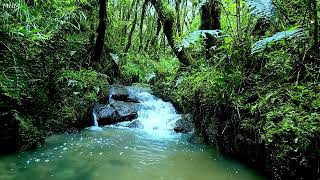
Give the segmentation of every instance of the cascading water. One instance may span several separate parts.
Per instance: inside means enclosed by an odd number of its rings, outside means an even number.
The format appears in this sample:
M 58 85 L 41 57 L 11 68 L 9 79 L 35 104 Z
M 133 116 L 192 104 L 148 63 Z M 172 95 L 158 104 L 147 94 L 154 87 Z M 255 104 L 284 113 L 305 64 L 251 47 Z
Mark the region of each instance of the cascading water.
M 103 129 L 99 127 L 98 121 L 98 117 L 96 112 L 94 110 L 92 113 L 93 118 L 94 126 L 92 126 L 88 129 L 90 130 L 94 130 L 99 131 Z
M 168 130 L 172 130 L 174 128 L 175 122 L 182 117 L 178 114 L 177 114 L 175 109 L 171 103 L 169 102 L 165 102 L 159 98 L 156 97 L 151 94 L 140 88 L 134 87 L 128 87 L 129 93 L 129 95 L 133 97 L 138 100 L 140 104 L 138 112 L 138 116 L 137 120 L 138 120 L 143 124 L 144 128 L 145 131 L 153 133 L 156 131 L 159 132 L 168 132 Z

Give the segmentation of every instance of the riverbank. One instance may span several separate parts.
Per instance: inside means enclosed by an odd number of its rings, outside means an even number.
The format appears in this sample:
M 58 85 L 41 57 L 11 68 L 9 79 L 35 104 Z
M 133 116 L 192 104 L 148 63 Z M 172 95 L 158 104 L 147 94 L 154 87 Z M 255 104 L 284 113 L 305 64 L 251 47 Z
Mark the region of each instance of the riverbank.
M 244 72 L 241 73 L 232 71 L 227 74 L 223 74 L 215 69 L 208 68 L 197 71 L 188 73 L 181 77 L 184 81 L 177 85 L 177 81 L 168 82 L 162 81 L 155 82 L 154 88 L 157 95 L 173 102 L 183 112 L 191 112 L 193 116 L 196 133 L 202 136 L 207 144 L 209 144 L 224 154 L 246 163 L 252 167 L 259 169 L 264 172 L 273 179 L 318 179 L 319 175 L 319 167 L 320 151 L 318 145 L 320 141 L 319 131 L 320 119 L 318 112 L 319 110 L 319 85 L 310 83 L 301 83 L 298 85 L 288 82 L 281 86 L 275 85 L 278 83 L 285 83 L 285 79 L 280 80 L 275 84 L 275 81 L 256 83 L 252 83 L 252 72 L 248 73 Z M 256 73 L 256 75 L 262 76 L 263 74 Z M 241 76 L 242 81 L 239 80 Z

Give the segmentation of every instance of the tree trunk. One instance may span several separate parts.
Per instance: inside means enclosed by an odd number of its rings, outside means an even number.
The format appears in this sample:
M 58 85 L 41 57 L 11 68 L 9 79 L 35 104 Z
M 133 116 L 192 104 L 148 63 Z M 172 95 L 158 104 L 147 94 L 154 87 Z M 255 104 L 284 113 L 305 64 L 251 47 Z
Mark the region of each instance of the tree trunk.
M 145 0 L 143 4 L 141 16 L 140 26 L 139 30 L 139 34 L 140 42 L 138 52 L 140 52 L 142 48 L 143 44 L 143 27 L 146 10 L 146 8 L 148 1 L 149 0 Z
M 124 26 L 123 33 L 126 34 L 127 32 L 127 23 L 130 19 L 132 12 L 133 9 L 135 4 L 135 0 L 133 0 L 131 5 L 127 13 L 127 15 L 125 21 L 126 19 L 126 24 Z
M 209 0 L 209 2 L 201 7 L 201 23 L 200 30 L 217 30 L 221 28 L 220 21 L 220 10 L 219 5 L 217 0 Z M 208 34 L 206 34 L 205 46 L 206 50 L 207 58 L 211 58 L 210 57 L 209 49 L 214 46 L 216 45 L 216 41 L 214 37 L 212 35 Z
M 319 57 L 319 49 L 320 47 L 319 42 L 319 38 L 318 36 L 319 32 L 319 28 L 317 12 L 317 1 L 315 0 L 311 0 L 311 8 L 313 20 L 314 25 L 313 30 L 313 44 L 314 42 L 313 47 L 315 52 L 315 56 L 318 57 Z
M 153 46 L 155 51 L 156 51 L 158 44 L 158 40 L 161 29 L 161 22 L 159 18 L 157 20 L 157 27 L 155 35 L 151 41 L 151 45 Z
M 106 18 L 107 0 L 99 0 L 99 6 L 100 4 L 99 13 L 99 24 L 97 30 L 97 36 L 96 40 L 95 49 L 92 57 L 92 61 L 95 62 L 100 62 L 103 49 L 104 43 L 105 34 L 106 28 Z
M 138 0 L 136 0 L 135 13 L 135 15 L 134 20 L 132 24 L 131 29 L 128 36 L 128 41 L 124 51 L 126 53 L 128 53 L 130 46 L 131 46 L 132 38 L 133 33 L 136 26 L 137 20 L 137 16 L 138 4 Z
M 182 35 L 181 24 L 181 11 L 180 13 L 181 0 L 176 0 L 176 16 L 177 14 L 176 22 L 177 32 L 180 37 Z
M 236 9 L 237 25 L 237 30 L 238 44 L 240 44 L 241 36 L 241 18 L 240 20 L 241 14 L 240 15 L 241 11 L 241 4 L 240 0 L 236 0 L 236 5 L 237 5 Z
M 175 18 L 174 13 L 170 12 L 170 10 L 166 9 L 166 5 L 162 4 L 162 1 L 160 0 L 150 0 L 153 6 L 154 6 L 162 24 L 164 33 L 167 39 L 168 43 L 172 49 L 178 59 L 183 66 L 190 66 L 191 64 L 190 60 L 188 56 L 184 50 L 179 51 L 178 48 L 175 47 L 174 36 L 174 30 Z

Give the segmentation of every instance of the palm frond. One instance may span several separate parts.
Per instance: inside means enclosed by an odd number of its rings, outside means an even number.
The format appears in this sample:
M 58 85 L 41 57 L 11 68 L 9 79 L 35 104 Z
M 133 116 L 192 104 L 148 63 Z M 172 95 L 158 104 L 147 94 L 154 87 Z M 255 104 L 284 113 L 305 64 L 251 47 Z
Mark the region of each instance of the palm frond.
M 269 20 L 273 15 L 275 11 L 275 7 L 272 1 L 273 0 L 247 0 L 246 2 L 247 6 L 251 9 L 251 14 L 252 14 L 260 18 L 266 19 Z
M 193 32 L 192 32 L 183 39 L 180 43 L 176 45 L 176 49 L 177 47 L 179 51 L 180 51 L 185 48 L 187 48 L 196 43 L 202 40 L 202 38 L 205 38 L 207 33 L 217 38 L 224 37 L 223 32 L 220 30 L 198 30 Z
M 279 32 L 270 37 L 268 37 L 264 39 L 257 41 L 259 42 L 254 43 L 251 50 L 251 54 L 254 54 L 258 52 L 262 51 L 266 48 L 268 44 L 277 42 L 283 39 L 285 39 L 300 38 L 304 36 L 304 32 L 303 29 L 299 28 L 292 28 L 286 31 Z

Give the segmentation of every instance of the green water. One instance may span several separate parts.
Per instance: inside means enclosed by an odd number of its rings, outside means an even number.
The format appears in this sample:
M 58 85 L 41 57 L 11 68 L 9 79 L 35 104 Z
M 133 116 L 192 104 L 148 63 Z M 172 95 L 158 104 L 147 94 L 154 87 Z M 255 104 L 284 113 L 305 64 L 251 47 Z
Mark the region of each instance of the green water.
M 0 180 L 40 180 L 44 179 L 51 180 L 55 179 L 78 180 L 176 180 L 259 180 L 264 178 L 260 176 L 254 171 L 236 162 L 231 161 L 224 158 L 216 152 L 205 146 L 191 144 L 187 142 L 187 137 L 174 134 L 166 134 L 148 133 L 142 130 L 111 128 L 109 127 L 100 132 L 96 131 L 84 131 L 79 134 L 63 135 L 48 137 L 44 146 L 33 151 L 19 153 L 7 156 L 0 157 Z

